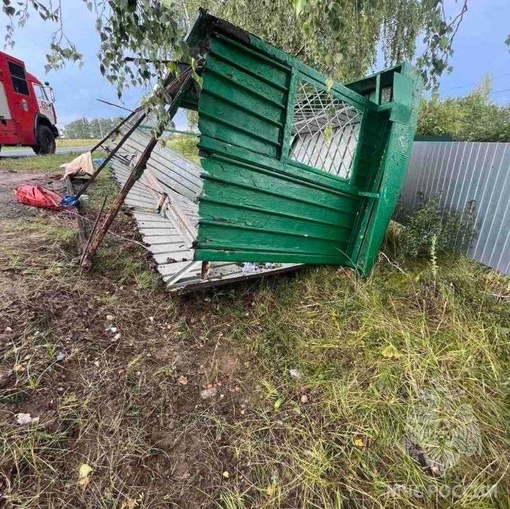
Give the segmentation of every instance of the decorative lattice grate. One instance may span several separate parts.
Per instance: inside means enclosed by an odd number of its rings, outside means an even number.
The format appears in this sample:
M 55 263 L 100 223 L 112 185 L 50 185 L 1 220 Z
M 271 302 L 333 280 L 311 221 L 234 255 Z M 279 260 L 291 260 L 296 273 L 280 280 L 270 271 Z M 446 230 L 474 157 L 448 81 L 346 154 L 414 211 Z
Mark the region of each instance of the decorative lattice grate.
M 291 146 L 290 159 L 344 178 L 350 178 L 359 135 L 361 120 L 361 114 L 356 108 L 333 96 L 331 92 L 319 89 L 309 83 L 302 81 L 299 86 L 294 109 L 293 136 Z

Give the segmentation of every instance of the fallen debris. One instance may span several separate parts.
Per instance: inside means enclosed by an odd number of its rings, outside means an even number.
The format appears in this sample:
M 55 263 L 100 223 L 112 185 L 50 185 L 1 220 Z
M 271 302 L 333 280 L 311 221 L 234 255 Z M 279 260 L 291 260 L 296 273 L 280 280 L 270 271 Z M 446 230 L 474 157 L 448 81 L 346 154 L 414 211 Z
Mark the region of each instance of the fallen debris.
M 18 202 L 23 204 L 41 208 L 46 208 L 56 210 L 60 210 L 63 197 L 57 193 L 42 186 L 36 185 L 24 184 L 16 189 L 16 197 Z
M 274 274 L 295 269 L 299 265 L 269 263 L 268 264 L 211 262 L 204 267 L 201 262 L 195 262 L 193 243 L 196 238 L 199 215 L 197 201 L 202 191 L 201 166 L 169 148 L 158 144 L 153 151 L 143 174 L 126 197 L 125 206 L 133 214 L 143 238 L 157 264 L 157 270 L 170 291 L 187 291 L 269 274 Z M 136 129 L 112 159 L 111 164 L 115 178 L 122 186 L 126 180 L 131 162 L 139 151 L 148 143 L 150 136 L 146 130 Z M 131 124 L 127 123 L 119 129 L 121 135 L 129 131 Z
M 16 420 L 18 424 L 23 425 L 35 424 L 39 422 L 40 418 L 38 417 L 31 417 L 30 413 L 18 413 L 16 417 Z
M 409 65 L 403 64 L 348 84 L 334 83 L 304 63 L 227 22 L 202 11 L 186 40 L 197 63 L 193 68 L 178 62 L 179 73 L 167 77 L 165 84 L 154 93 L 166 101 L 169 120 L 181 106 L 199 113 L 201 167 L 159 146 L 155 132 L 141 133 L 141 122 L 152 117 L 150 107 L 136 109 L 113 132 L 122 138 L 111 145 L 106 137 L 101 144 L 109 153 L 77 196 L 81 194 L 107 164 L 111 164 L 122 188 L 99 227 L 90 237 L 81 262 L 86 269 L 123 204 L 130 206 L 166 285 L 172 290 L 202 288 L 225 282 L 293 269 L 304 263 L 341 265 L 368 276 L 375 261 L 385 232 L 398 199 L 415 130 L 420 96 L 420 82 Z M 199 76 L 200 87 L 191 76 Z
M 85 227 L 84 219 L 82 214 L 79 200 L 75 200 L 77 214 L 76 215 L 76 219 L 78 230 L 78 237 L 77 241 L 78 249 L 78 254 L 81 255 L 85 249 L 87 242 L 87 237 Z M 66 176 L 65 179 L 68 196 L 75 197 L 75 190 L 73 185 L 72 176 Z
M 92 158 L 92 152 L 87 152 L 80 155 L 70 162 L 59 166 L 65 170 L 62 180 L 72 176 L 81 176 L 86 175 L 91 176 L 94 174 L 95 170 Z
M 85 489 L 88 485 L 90 481 L 90 474 L 91 474 L 93 470 L 91 466 L 85 463 L 84 463 L 79 466 L 78 476 L 78 480 L 77 484 L 81 489 Z
M 213 397 L 217 395 L 217 388 L 213 386 L 213 387 L 208 388 L 200 390 L 200 397 L 203 399 L 208 399 Z

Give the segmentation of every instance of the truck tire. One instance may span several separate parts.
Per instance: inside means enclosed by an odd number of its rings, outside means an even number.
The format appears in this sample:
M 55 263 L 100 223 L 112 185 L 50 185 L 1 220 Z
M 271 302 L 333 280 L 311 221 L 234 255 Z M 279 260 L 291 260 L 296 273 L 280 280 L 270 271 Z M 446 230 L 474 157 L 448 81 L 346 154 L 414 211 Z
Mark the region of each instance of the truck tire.
M 44 125 L 38 125 L 36 135 L 36 140 L 37 144 L 32 147 L 34 151 L 37 155 L 41 155 L 54 154 L 56 149 L 56 144 L 54 135 L 52 131 L 48 126 Z

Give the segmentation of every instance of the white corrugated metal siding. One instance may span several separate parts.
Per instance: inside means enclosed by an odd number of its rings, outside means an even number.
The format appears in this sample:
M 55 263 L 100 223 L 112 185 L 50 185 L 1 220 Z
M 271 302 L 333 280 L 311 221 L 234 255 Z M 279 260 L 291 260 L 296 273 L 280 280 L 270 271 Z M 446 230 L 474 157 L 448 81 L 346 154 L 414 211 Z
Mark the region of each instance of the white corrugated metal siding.
M 143 175 L 135 184 L 127 196 L 125 203 L 132 211 L 143 239 L 157 264 L 158 271 L 170 290 L 192 289 L 210 286 L 226 281 L 232 281 L 276 273 L 291 269 L 298 266 L 289 264 L 257 264 L 211 263 L 207 276 L 202 279 L 202 263 L 193 261 L 193 243 L 196 238 L 198 218 L 198 205 L 196 201 L 202 189 L 201 166 L 187 159 L 167 147 L 159 144 L 152 153 Z M 128 177 L 132 165 L 149 141 L 151 135 L 147 130 L 137 129 L 112 159 L 110 165 L 119 184 L 123 185 Z M 120 131 L 122 135 L 128 131 L 130 124 L 126 124 Z M 166 194 L 166 200 L 158 213 L 158 206 Z
M 440 204 L 445 210 L 462 212 L 468 203 L 475 200 L 477 236 L 467 254 L 474 259 L 505 274 L 510 274 L 510 143 L 452 142 L 415 142 L 402 195 L 402 207 L 405 213 L 410 213 L 418 207 L 420 193 L 426 200 L 437 195 Z

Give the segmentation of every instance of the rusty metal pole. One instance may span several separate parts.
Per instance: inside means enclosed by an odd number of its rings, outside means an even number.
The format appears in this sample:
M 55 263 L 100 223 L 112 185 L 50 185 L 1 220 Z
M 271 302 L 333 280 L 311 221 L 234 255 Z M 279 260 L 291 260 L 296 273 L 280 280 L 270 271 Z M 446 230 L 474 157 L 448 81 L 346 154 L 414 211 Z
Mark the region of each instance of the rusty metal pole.
M 152 152 L 158 141 L 156 137 L 152 135 L 151 139 L 138 160 L 121 190 L 114 201 L 102 225 L 97 234 L 96 238 L 91 242 L 88 250 L 83 255 L 81 263 L 82 268 L 90 267 L 90 261 L 101 244 L 107 232 L 121 208 L 127 195 L 137 180 L 141 177 Z
M 147 113 L 145 112 L 135 121 L 133 125 L 123 137 L 119 141 L 112 151 L 111 150 L 105 159 L 95 171 L 91 177 L 84 185 L 77 194 L 75 198 L 79 198 L 86 190 L 91 183 L 96 179 L 99 174 L 123 145 L 125 142 L 137 128 L 145 119 L 147 117 Z M 134 114 L 129 116 L 125 119 L 131 118 Z M 117 128 L 123 124 L 121 123 Z
M 81 261 L 81 268 L 88 269 L 91 265 L 91 259 L 94 255 L 104 239 L 107 232 L 121 208 L 127 195 L 138 179 L 142 176 L 152 152 L 158 141 L 157 136 L 153 133 L 149 142 L 143 151 L 123 186 L 119 194 L 114 201 L 102 225 L 97 234 L 97 237 L 91 241 L 89 246 L 83 254 Z M 190 83 L 191 73 L 191 68 L 181 75 L 180 78 L 171 84 L 167 93 L 175 93 L 170 105 L 169 112 L 170 119 L 174 116 L 177 110 L 180 98 L 182 94 L 188 87 Z M 137 123 L 132 130 L 130 129 L 129 135 L 138 125 Z M 175 84 L 175 90 L 171 89 L 173 84 Z

